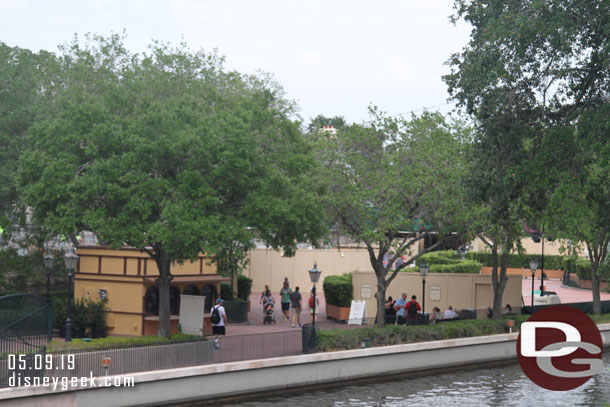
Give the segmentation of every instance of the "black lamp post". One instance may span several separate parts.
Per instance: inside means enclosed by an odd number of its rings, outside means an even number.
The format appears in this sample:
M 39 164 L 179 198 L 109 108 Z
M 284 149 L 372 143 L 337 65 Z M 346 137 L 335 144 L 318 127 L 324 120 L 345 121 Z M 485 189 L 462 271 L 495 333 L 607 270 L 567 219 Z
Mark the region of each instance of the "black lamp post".
M 312 295 L 313 293 L 313 302 L 314 308 L 313 306 L 312 321 L 312 327 L 315 333 L 315 318 L 317 310 L 316 297 L 316 283 L 319 281 L 320 275 L 322 271 L 317 267 L 317 263 L 314 263 L 314 268 L 310 270 L 309 271 L 311 281 L 313 284 Z
M 66 268 L 68 272 L 69 295 L 67 307 L 65 329 L 65 341 L 70 342 L 72 338 L 72 326 L 71 315 L 72 305 L 74 294 L 74 270 L 79 259 L 79 256 L 72 252 L 70 252 L 65 254 L 64 259 Z
M 531 306 L 535 305 L 534 304 L 534 287 L 535 273 L 537 269 L 538 264 L 535 258 L 530 259 L 530 269 L 532 273 L 532 281 L 531 300 Z
M 429 270 L 429 266 L 426 264 L 425 260 L 423 260 L 419 267 L 421 277 L 423 278 L 422 283 L 422 313 L 426 312 L 425 311 L 425 287 L 426 279 L 425 279 L 427 275 Z
M 51 253 L 47 253 L 43 258 L 43 262 L 47 272 L 46 294 L 48 301 L 50 298 L 50 278 L 54 262 L 54 258 L 52 254 Z

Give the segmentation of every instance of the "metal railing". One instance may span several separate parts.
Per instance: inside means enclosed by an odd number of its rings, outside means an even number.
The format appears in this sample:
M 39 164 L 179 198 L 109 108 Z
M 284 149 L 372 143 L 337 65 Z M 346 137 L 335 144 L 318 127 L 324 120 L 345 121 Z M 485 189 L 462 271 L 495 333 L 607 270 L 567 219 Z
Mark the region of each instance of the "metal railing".
M 0 355 L 11 352 L 12 353 L 20 352 L 25 353 L 38 351 L 51 340 L 52 320 L 52 304 L 44 297 L 36 295 L 18 294 L 0 297 Z
M 279 357 L 317 352 L 316 336 L 313 332 L 311 324 L 305 324 L 301 330 L 293 330 L 243 335 L 225 336 L 221 338 L 217 348 L 213 339 L 200 338 L 176 343 L 162 342 L 128 347 L 120 346 L 90 349 L 70 349 L 48 353 L 44 347 L 40 351 L 22 356 L 23 365 L 19 366 L 19 356 L 13 356 L 12 363 L 9 355 L 0 355 L 0 387 L 15 386 L 15 381 L 10 382 L 11 377 L 29 377 L 31 381 L 36 377 L 63 378 L 116 375 L 167 369 Z M 354 322 L 362 322 L 362 325 L 347 323 L 350 321 L 336 321 L 324 320 L 316 321 L 315 330 L 338 330 L 355 329 L 365 326 L 374 327 L 375 317 Z M 463 319 L 483 318 L 487 316 L 487 310 L 470 311 L 458 310 L 458 314 Z M 520 309 L 512 308 L 515 312 L 520 313 Z

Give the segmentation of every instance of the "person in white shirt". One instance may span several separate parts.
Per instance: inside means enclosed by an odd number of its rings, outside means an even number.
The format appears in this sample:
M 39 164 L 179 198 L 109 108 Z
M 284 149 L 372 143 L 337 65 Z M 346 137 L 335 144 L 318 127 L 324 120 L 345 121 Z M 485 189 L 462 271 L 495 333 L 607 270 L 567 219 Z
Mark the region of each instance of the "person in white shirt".
M 222 305 L 223 301 L 220 297 L 216 300 L 216 304 L 211 310 L 212 333 L 216 336 L 214 341 L 214 345 L 216 349 L 220 349 L 220 336 L 226 335 L 226 325 L 228 325 L 226 313 L 224 308 Z M 215 324 L 214 319 L 215 310 L 217 310 L 220 318 Z
M 457 318 L 458 316 L 458 315 L 453 309 L 452 305 L 449 305 L 448 310 L 443 312 L 443 319 L 450 319 Z

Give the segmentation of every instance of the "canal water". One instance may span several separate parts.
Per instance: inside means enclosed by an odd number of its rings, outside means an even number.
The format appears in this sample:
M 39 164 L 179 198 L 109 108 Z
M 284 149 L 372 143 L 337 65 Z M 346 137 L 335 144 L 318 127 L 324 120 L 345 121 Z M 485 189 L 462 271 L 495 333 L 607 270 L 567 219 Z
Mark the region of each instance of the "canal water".
M 471 407 L 480 406 L 550 406 L 554 407 L 571 406 L 610 406 L 610 353 L 607 349 L 604 358 L 604 373 L 596 376 L 579 388 L 565 392 L 552 392 L 539 387 L 530 381 L 523 373 L 518 363 L 513 363 L 492 367 L 445 372 L 437 375 L 427 374 L 417 377 L 409 376 L 396 379 L 386 377 L 379 381 L 320 389 L 310 389 L 302 392 L 292 391 L 281 394 L 276 393 L 258 398 L 223 404 L 223 406 L 256 407 L 277 407 L 281 406 L 298 407 L 349 407 L 353 406 L 366 407 L 465 406 Z

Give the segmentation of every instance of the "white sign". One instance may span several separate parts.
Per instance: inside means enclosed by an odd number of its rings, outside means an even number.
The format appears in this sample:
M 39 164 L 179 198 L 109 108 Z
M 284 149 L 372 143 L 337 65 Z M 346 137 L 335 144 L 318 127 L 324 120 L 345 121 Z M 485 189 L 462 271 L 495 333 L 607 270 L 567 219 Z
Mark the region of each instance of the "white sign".
M 438 286 L 431 286 L 429 289 L 429 294 L 431 301 L 440 301 L 441 297 L 441 288 Z
M 185 295 L 180 295 L 180 310 L 179 321 L 182 333 L 201 336 L 203 333 L 204 312 L 205 302 L 205 296 Z
M 372 289 L 371 285 L 367 284 L 362 284 L 361 287 L 361 298 L 366 299 L 371 298 L 372 294 Z
M 364 323 L 366 323 L 365 318 L 367 318 L 366 303 L 365 301 L 359 301 L 353 300 L 351 304 L 348 325 L 361 325 Z

